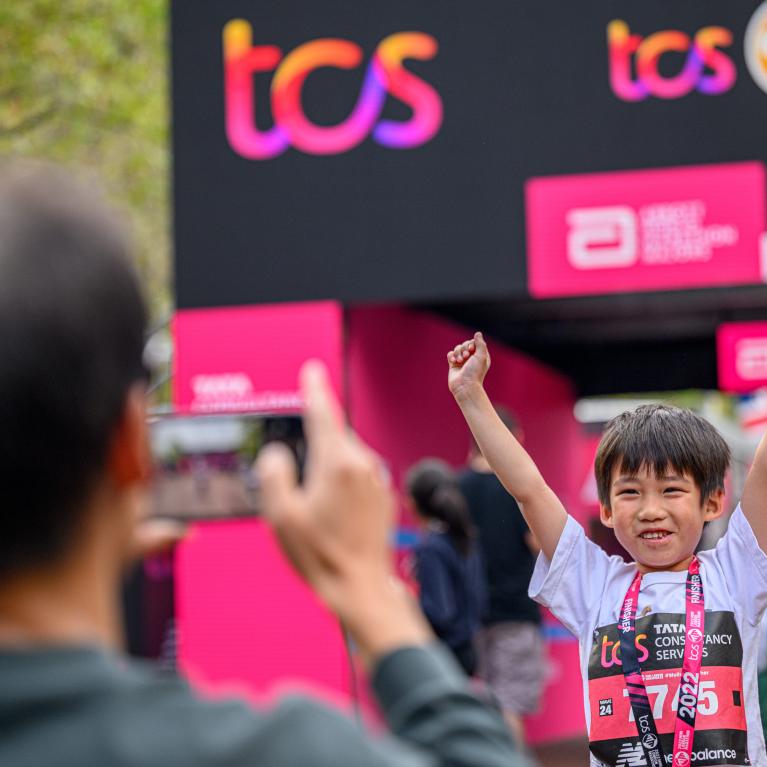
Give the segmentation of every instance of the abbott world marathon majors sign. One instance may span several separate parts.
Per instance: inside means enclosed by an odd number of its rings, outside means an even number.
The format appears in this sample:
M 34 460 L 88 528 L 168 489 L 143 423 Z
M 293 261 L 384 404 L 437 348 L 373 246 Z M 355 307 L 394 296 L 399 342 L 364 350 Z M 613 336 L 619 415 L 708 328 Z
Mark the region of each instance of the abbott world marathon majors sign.
M 538 297 L 712 286 L 762 281 L 759 240 L 764 230 L 764 166 L 767 159 L 767 4 L 743 0 L 573 2 L 528 0 L 391 0 L 383 2 L 176 0 L 172 6 L 173 127 L 177 305 L 183 309 L 326 299 L 357 302 Z

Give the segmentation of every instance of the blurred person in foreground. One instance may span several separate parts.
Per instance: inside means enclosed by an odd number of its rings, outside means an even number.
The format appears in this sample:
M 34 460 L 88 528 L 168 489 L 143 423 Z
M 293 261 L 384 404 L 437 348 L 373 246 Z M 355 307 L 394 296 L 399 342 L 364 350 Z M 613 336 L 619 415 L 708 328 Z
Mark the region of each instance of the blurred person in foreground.
M 419 603 L 437 637 L 447 645 L 468 675 L 472 675 L 476 667 L 475 639 L 484 605 L 486 594 L 482 559 L 475 531 L 471 521 L 465 499 L 459 488 L 453 471 L 445 462 L 435 458 L 426 458 L 411 467 L 405 478 L 409 499 L 424 529 L 424 534 L 415 547 L 416 574 L 419 585 Z
M 459 477 L 460 488 L 466 499 L 473 523 L 478 532 L 484 559 L 488 599 L 477 640 L 478 658 L 478 674 L 489 687 L 501 705 L 507 723 L 520 742 L 525 738 L 522 717 L 538 710 L 544 684 L 546 667 L 541 630 L 541 617 L 539 607 L 527 594 L 539 548 L 515 500 L 502 485 L 472 436 L 467 466 Z M 503 407 L 495 407 L 498 416 L 506 427 L 521 442 L 524 436 L 515 418 Z
M 308 365 L 301 374 L 309 455 L 305 485 L 296 486 L 296 470 L 287 450 L 274 445 L 259 460 L 265 512 L 293 565 L 349 630 L 372 677 L 373 686 L 393 734 L 375 741 L 340 713 L 299 697 L 259 711 L 236 702 L 203 702 L 181 680 L 123 657 L 118 594 L 123 566 L 134 546 L 137 521 L 150 470 L 142 355 L 145 313 L 121 228 L 99 198 L 58 170 L 23 167 L 4 169 L 0 186 L 0 511 L 0 764 L 16 767 L 113 765 L 333 765 L 523 765 L 499 717 L 468 692 L 464 677 L 449 656 L 437 646 L 422 616 L 393 580 L 389 544 L 393 501 L 371 452 L 345 432 L 322 365 Z

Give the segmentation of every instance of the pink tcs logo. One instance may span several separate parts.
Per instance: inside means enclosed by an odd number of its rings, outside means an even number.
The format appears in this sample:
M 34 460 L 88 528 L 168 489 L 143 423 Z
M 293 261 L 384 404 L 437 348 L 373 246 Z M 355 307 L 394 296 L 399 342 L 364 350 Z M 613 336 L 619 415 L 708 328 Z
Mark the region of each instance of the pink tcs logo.
M 302 110 L 302 89 L 309 74 L 320 67 L 352 69 L 362 64 L 363 54 L 360 46 L 351 41 L 333 38 L 315 39 L 299 46 L 284 56 L 278 47 L 270 45 L 252 46 L 252 26 L 246 21 L 237 19 L 227 23 L 223 31 L 226 133 L 231 147 L 245 158 L 262 160 L 278 156 L 290 146 L 309 154 L 326 155 L 346 152 L 358 145 L 369 135 L 382 146 L 399 149 L 417 147 L 431 140 L 440 129 L 443 114 L 441 98 L 433 87 L 403 67 L 404 59 L 430 60 L 438 53 L 437 41 L 430 35 L 418 32 L 402 32 L 388 36 L 380 42 L 369 63 L 360 94 L 350 116 L 343 122 L 334 126 L 320 126 L 310 121 Z M 274 71 L 271 87 L 271 107 L 274 126 L 266 131 L 256 127 L 254 74 Z M 412 109 L 412 117 L 406 122 L 379 120 L 388 93 Z
M 719 49 L 732 45 L 733 36 L 730 30 L 719 26 L 711 26 L 700 29 L 691 40 L 687 34 L 677 30 L 659 31 L 644 38 L 637 34 L 631 34 L 628 25 L 623 20 L 615 20 L 609 23 L 607 30 L 609 56 L 610 84 L 614 94 L 624 101 L 641 101 L 651 95 L 665 99 L 681 98 L 695 89 L 703 94 L 716 95 L 729 90 L 735 82 L 737 74 L 733 61 Z M 682 71 L 670 78 L 659 73 L 659 61 L 663 55 L 671 52 L 687 54 Z M 636 68 L 636 80 L 632 76 L 632 61 Z

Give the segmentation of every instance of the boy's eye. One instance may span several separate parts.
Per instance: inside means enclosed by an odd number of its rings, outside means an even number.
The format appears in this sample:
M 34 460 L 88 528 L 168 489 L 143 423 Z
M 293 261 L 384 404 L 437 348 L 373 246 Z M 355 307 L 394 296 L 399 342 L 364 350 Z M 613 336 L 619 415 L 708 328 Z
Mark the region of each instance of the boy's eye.
M 627 495 L 638 495 L 638 491 L 632 488 L 628 488 L 623 490 L 619 491 L 618 495 L 620 496 Z
M 665 488 L 664 493 L 679 493 L 683 492 L 682 488 L 674 487 L 669 487 Z

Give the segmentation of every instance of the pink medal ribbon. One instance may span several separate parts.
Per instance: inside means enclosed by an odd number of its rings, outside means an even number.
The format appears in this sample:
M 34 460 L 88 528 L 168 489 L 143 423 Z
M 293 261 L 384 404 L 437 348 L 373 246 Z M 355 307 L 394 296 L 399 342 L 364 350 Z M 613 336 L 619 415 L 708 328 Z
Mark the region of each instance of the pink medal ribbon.
M 673 749 L 672 767 L 689 767 L 691 763 L 704 639 L 705 618 L 703 588 L 698 558 L 694 556 L 689 566 L 686 584 L 686 624 L 683 662 L 678 699 Z M 642 575 L 638 571 L 626 595 L 621 612 L 619 624 L 622 667 L 640 741 L 650 767 L 665 767 L 666 763 L 637 656 L 635 620 Z

